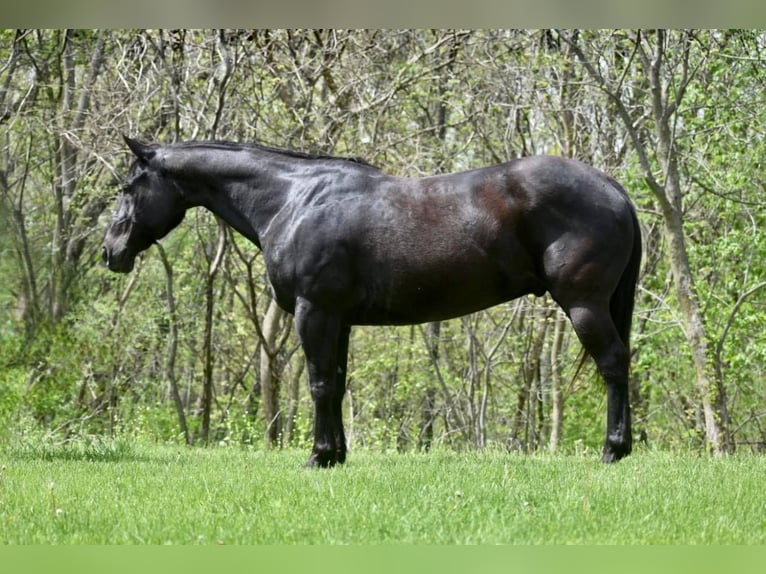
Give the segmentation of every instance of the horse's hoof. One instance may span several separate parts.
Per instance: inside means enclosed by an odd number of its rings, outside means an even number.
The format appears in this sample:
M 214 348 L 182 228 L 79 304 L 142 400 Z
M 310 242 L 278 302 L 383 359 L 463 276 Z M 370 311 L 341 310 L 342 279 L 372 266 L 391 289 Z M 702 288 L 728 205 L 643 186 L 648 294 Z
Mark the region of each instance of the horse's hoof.
M 629 455 L 631 452 L 631 448 L 628 446 L 623 446 L 607 445 L 604 449 L 602 457 L 602 462 L 607 463 L 614 463 Z
M 304 467 L 311 468 L 327 468 L 331 467 L 335 465 L 337 461 L 333 453 L 318 453 L 312 453 Z

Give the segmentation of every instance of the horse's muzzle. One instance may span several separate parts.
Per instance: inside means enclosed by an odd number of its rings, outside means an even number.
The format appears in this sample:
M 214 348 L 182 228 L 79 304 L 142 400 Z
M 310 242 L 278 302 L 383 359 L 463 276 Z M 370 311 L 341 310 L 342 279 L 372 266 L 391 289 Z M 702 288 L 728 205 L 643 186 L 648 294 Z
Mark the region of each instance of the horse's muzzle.
M 134 257 L 117 257 L 112 253 L 109 250 L 106 246 L 102 246 L 102 260 L 106 265 L 110 271 L 121 273 L 128 273 L 133 270 L 135 259 Z

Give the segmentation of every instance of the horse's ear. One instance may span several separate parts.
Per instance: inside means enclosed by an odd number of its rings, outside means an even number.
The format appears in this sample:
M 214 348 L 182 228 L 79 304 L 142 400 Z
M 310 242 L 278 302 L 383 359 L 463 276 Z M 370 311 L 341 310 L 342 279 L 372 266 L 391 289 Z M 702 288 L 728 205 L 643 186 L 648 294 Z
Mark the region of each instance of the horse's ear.
M 148 164 L 156 155 L 156 146 L 142 143 L 125 135 L 122 136 L 130 149 L 138 159 Z

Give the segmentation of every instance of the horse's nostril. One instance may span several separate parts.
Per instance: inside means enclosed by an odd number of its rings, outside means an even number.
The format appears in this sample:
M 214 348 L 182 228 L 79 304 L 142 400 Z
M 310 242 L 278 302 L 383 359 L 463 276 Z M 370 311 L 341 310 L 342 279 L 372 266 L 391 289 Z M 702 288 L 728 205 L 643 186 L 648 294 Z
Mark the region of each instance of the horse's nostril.
M 102 262 L 108 265 L 109 261 L 108 251 L 106 247 L 104 245 L 102 248 Z

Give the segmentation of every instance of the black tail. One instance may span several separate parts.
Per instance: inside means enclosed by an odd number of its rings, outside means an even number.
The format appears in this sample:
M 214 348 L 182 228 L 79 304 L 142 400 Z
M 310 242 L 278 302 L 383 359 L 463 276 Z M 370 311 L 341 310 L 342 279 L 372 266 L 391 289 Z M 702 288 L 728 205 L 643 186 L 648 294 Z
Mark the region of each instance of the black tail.
M 630 259 L 610 300 L 610 312 L 612 319 L 625 346 L 630 352 L 630 336 L 636 291 L 642 256 L 642 246 L 641 231 L 635 211 L 631 203 L 631 213 L 634 230 L 633 244 Z

